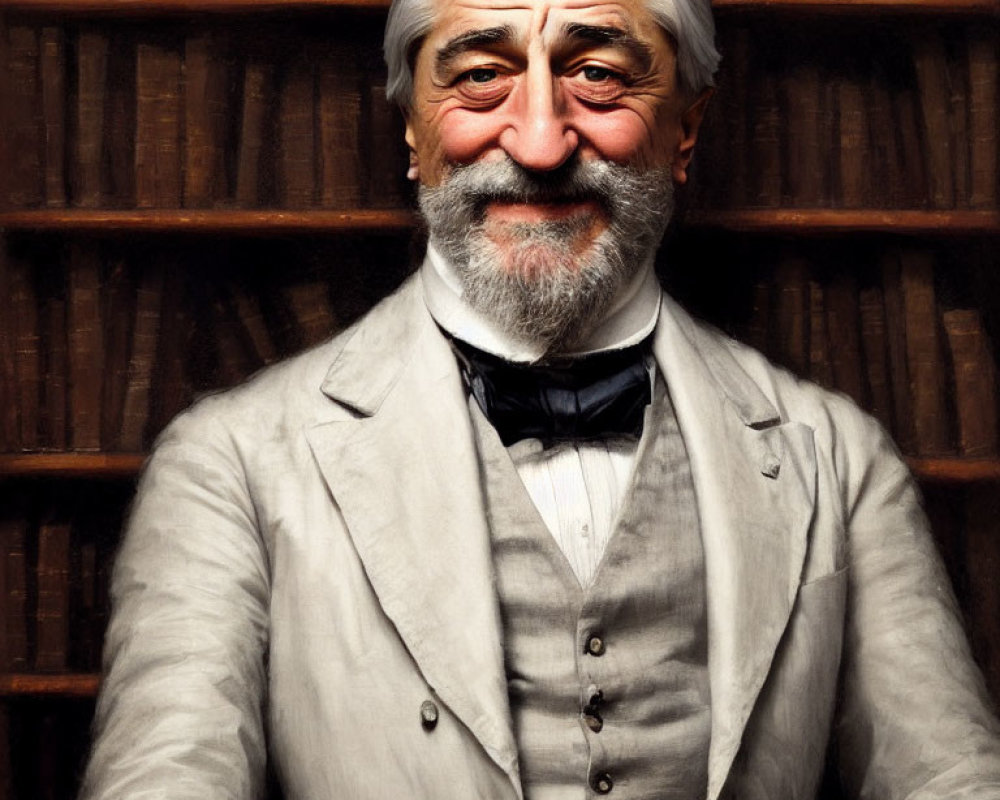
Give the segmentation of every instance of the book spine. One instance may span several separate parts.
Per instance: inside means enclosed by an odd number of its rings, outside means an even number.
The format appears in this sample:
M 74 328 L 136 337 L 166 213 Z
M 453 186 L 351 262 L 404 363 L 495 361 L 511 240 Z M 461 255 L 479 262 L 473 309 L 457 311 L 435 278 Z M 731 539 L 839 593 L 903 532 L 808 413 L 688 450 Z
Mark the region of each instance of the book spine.
M 71 448 L 79 450 L 98 450 L 101 444 L 101 392 L 104 370 L 104 348 L 101 312 L 101 283 L 99 255 L 91 245 L 80 244 L 71 246 L 68 276 L 68 287 L 69 399 L 71 427 Z
M 31 266 L 21 259 L 8 258 L 8 267 L 10 298 L 14 328 L 14 348 L 17 394 L 17 407 L 19 419 L 18 438 L 20 448 L 26 450 L 38 449 L 39 443 L 39 409 L 41 398 L 41 360 L 37 296 Z
M 101 410 L 101 439 L 103 448 L 112 451 L 121 449 L 120 436 L 124 415 L 125 398 L 128 384 L 134 324 L 138 302 L 135 286 L 135 270 L 121 258 L 111 264 L 103 293 L 102 317 L 104 321 L 105 355 Z
M 772 351 L 779 362 L 801 376 L 808 375 L 810 347 L 809 338 L 809 268 L 804 260 L 796 256 L 785 256 L 780 260 L 775 272 L 774 281 L 778 288 L 775 309 L 776 337 L 772 342 L 774 346 Z
M 77 76 L 75 114 L 75 150 L 71 176 L 71 185 L 75 206 L 94 208 L 102 206 L 102 187 L 101 182 L 105 116 L 105 93 L 107 82 L 108 39 L 104 32 L 96 29 L 84 29 L 79 32 L 77 43 Z
M 824 288 L 818 280 L 810 280 L 808 284 L 809 302 L 809 377 L 818 384 L 831 389 L 835 386 L 833 368 L 830 353 L 831 342 L 829 333 Z
M 779 106 L 776 76 L 770 70 L 764 69 L 756 74 L 752 89 L 754 113 L 752 120 L 752 133 L 750 145 L 751 163 L 755 165 L 751 204 L 763 207 L 779 206 L 781 201 L 782 166 L 780 132 L 781 126 L 781 114 Z
M 66 52 L 64 31 L 59 27 L 47 26 L 41 30 L 41 61 L 40 65 L 45 159 L 44 178 L 45 186 L 45 204 L 49 207 L 62 207 L 66 205 L 66 167 L 65 163 L 66 139 Z
M 65 298 L 59 296 L 50 296 L 45 300 L 46 338 L 45 353 L 46 357 L 43 387 L 44 400 L 42 406 L 44 410 L 42 432 L 43 441 L 46 446 L 59 450 L 65 449 L 67 444 L 67 396 L 66 377 L 68 373 L 68 343 L 66 323 L 67 315 Z
M 824 175 L 826 162 L 821 121 L 821 76 L 817 66 L 807 61 L 787 65 L 785 74 L 782 81 L 784 93 L 785 143 L 786 165 L 785 174 L 787 204 L 794 207 L 815 207 L 824 200 Z
M 879 286 L 868 286 L 859 291 L 859 311 L 862 349 L 870 400 L 869 409 L 888 431 L 894 431 L 892 415 L 893 405 L 891 391 L 886 324 L 886 317 L 882 291 Z
M 36 641 L 35 668 L 39 671 L 57 671 L 66 669 L 69 639 L 69 572 L 71 528 L 68 522 L 47 520 L 40 525 L 38 533 L 37 583 Z
M 135 160 L 136 204 L 140 208 L 171 207 L 175 208 L 181 205 L 182 172 L 180 152 L 181 114 L 181 58 L 178 50 L 169 46 L 147 41 L 137 42 L 136 59 L 136 115 Z
M 402 119 L 399 110 L 386 99 L 384 80 L 380 79 L 369 84 L 368 99 L 369 162 L 370 166 L 369 177 L 368 204 L 374 207 L 391 208 L 403 206 L 408 193 L 406 176 L 408 167 L 408 158 L 404 138 Z
M 0 566 L 4 573 L 3 615 L 4 633 L 4 662 L 0 666 L 4 671 L 17 672 L 24 671 L 28 665 L 27 561 L 26 554 L 28 522 L 21 510 L 8 508 L 0 522 L 0 541 L 3 547 L 2 554 L 4 561 Z
M 274 77 L 271 65 L 249 60 L 245 67 L 236 181 L 236 202 L 241 207 L 256 207 L 267 193 L 261 188 L 268 176 L 262 168 L 265 154 L 264 143 L 268 140 L 269 120 L 268 110 L 273 101 L 274 89 Z
M 945 384 L 941 344 L 938 332 L 938 312 L 936 306 L 932 256 L 925 251 L 907 250 L 900 253 L 902 295 L 907 355 L 916 439 L 917 454 L 924 456 L 946 456 L 951 450 L 951 440 L 945 398 Z
M 840 205 L 847 208 L 860 208 L 871 203 L 871 190 L 866 180 L 871 173 L 866 102 L 860 78 L 852 73 L 841 78 L 836 85 L 838 110 L 839 162 L 840 179 L 839 183 Z M 889 131 L 883 131 L 882 135 L 888 135 Z
M 974 309 L 955 309 L 942 313 L 942 322 L 950 352 L 953 371 L 955 404 L 958 427 L 959 453 L 964 456 L 981 458 L 996 457 L 998 452 L 997 423 L 996 365 L 979 312 Z
M 350 47 L 340 46 L 332 48 L 320 62 L 318 78 L 320 146 L 321 205 L 330 208 L 348 208 L 360 205 L 363 170 L 360 149 L 362 79 L 359 54 Z
M 948 116 L 954 198 L 956 206 L 968 207 L 970 200 L 970 154 L 969 105 L 968 66 L 965 50 L 956 47 L 947 49 L 946 76 L 949 101 Z
M 134 207 L 136 203 L 136 180 L 135 176 L 137 119 L 136 50 L 134 39 L 124 31 L 119 31 L 111 42 L 109 48 L 107 72 L 108 77 L 106 121 L 107 127 L 107 161 L 105 194 L 111 204 L 121 207 Z
M 857 286 L 853 275 L 848 272 L 837 272 L 826 288 L 826 307 L 831 348 L 831 359 L 835 386 L 840 391 L 848 395 L 860 406 L 867 407 L 861 361 L 860 327 L 858 305 L 859 300 Z
M 952 208 L 955 204 L 955 189 L 953 175 L 952 133 L 949 122 L 951 99 L 947 77 L 947 59 L 943 40 L 935 33 L 929 32 L 916 38 L 914 45 L 913 61 L 917 79 L 919 100 L 922 114 L 923 138 L 931 203 L 934 208 Z
M 305 57 L 291 59 L 285 72 L 279 94 L 278 154 L 276 178 L 279 204 L 282 208 L 298 209 L 308 208 L 315 205 L 316 176 L 315 111 L 315 77 L 311 62 Z
M 996 35 L 972 26 L 968 30 L 969 113 L 970 119 L 971 169 L 970 205 L 975 208 L 994 208 L 998 201 L 998 182 L 1000 178 L 998 171 L 998 153 L 997 118 L 1000 113 L 1000 97 L 998 91 L 1000 60 Z
M 279 355 L 257 299 L 238 285 L 234 283 L 230 290 L 235 313 L 242 325 L 245 335 L 251 346 L 251 350 L 256 357 L 258 364 L 264 365 L 272 363 L 278 359 Z
M 146 267 L 143 271 L 135 298 L 135 313 L 130 354 L 118 442 L 123 451 L 142 451 L 150 413 L 152 379 L 160 330 L 160 316 L 163 303 L 163 289 L 164 277 L 162 265 L 154 264 Z
M 329 297 L 329 288 L 323 280 L 287 286 L 284 293 L 288 306 L 299 330 L 303 346 L 307 347 L 317 344 L 332 335 L 337 329 L 337 321 L 333 313 Z
M 14 289 L 18 281 L 16 273 L 20 268 L 7 254 L 6 242 L 0 237 L 0 296 L 7 298 L 7 311 L 0 315 L 0 451 L 10 451 L 20 448 L 20 388 L 18 380 L 18 363 L 17 352 L 18 332 L 17 308 L 14 304 L 15 296 Z
M 44 198 L 44 184 L 42 174 L 44 132 L 40 113 L 39 68 L 39 37 L 36 28 L 19 25 L 11 25 L 0 31 L 0 35 L 6 34 L 7 70 L 3 115 L 5 121 L 6 159 L 4 182 L 8 203 L 14 207 L 32 207 L 42 205 Z
M 887 347 L 895 424 L 894 432 L 897 443 L 904 453 L 913 454 L 917 450 L 910 376 L 907 353 L 906 320 L 902 289 L 901 266 L 898 251 L 888 251 L 882 256 L 881 263 L 882 287 L 886 321 Z
M 210 207 L 225 199 L 227 195 L 224 156 L 226 125 L 228 76 L 226 63 L 223 59 L 223 46 L 219 37 L 210 33 L 200 33 L 186 38 L 184 57 L 184 195 L 183 199 L 185 207 Z

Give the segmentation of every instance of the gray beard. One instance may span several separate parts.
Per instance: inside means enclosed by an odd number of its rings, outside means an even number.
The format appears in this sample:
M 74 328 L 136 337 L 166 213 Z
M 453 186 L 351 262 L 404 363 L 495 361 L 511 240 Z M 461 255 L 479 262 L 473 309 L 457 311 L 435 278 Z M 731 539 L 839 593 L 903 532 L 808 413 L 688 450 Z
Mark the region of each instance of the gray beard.
M 454 168 L 438 187 L 419 187 L 419 205 L 428 225 L 431 243 L 453 264 L 463 287 L 465 301 L 515 338 L 541 345 L 545 353 L 566 352 L 582 340 L 606 315 L 620 290 L 642 269 L 658 245 L 673 212 L 673 184 L 669 168 L 641 171 L 604 161 L 574 161 L 552 173 L 529 173 L 510 159 L 495 162 L 478 162 Z M 485 206 L 491 202 L 546 202 L 592 200 L 602 207 L 610 223 L 581 254 L 573 254 L 572 245 L 592 223 L 591 215 L 503 226 L 506 245 L 501 247 L 485 232 Z

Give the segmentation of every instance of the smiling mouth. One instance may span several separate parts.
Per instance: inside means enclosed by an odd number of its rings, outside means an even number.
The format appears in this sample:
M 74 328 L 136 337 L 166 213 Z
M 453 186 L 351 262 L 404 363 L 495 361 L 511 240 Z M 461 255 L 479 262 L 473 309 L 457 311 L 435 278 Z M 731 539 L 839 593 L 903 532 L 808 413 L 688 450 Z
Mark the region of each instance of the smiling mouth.
M 562 221 L 585 216 L 595 217 L 603 215 L 603 208 L 597 201 L 590 199 L 569 199 L 556 201 L 523 202 L 511 201 L 492 201 L 486 204 L 484 211 L 485 218 L 491 222 L 517 224 Z

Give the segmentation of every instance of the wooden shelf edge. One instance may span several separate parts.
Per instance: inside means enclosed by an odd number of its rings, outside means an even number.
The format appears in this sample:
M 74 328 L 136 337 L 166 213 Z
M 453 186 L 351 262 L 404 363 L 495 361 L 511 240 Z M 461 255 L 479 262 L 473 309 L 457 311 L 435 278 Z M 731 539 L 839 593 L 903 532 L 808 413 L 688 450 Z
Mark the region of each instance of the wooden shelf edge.
M 19 231 L 92 233 L 106 235 L 119 233 L 210 234 L 230 233 L 251 236 L 265 236 L 277 233 L 406 233 L 418 224 L 417 213 L 408 209 L 302 210 L 131 210 L 39 209 L 0 212 L 0 229 Z M 1000 235 L 1000 210 L 886 210 L 802 209 L 777 208 L 773 209 L 744 209 L 725 211 L 691 210 L 683 221 L 683 228 L 797 235 L 880 233 L 927 236 L 973 235 Z
M 46 453 L 8 453 L 0 454 L 0 477 L 47 477 L 125 479 L 134 478 L 140 470 L 146 456 L 141 453 L 96 453 L 74 452 L 50 452 Z
M 101 676 L 95 673 L 37 674 L 27 673 L 0 673 L 0 697 L 60 697 L 93 698 L 98 694 Z
M 90 233 L 239 233 L 245 235 L 271 235 L 277 232 L 299 233 L 348 232 L 404 232 L 412 229 L 416 223 L 416 213 L 406 209 L 367 209 L 288 211 L 284 210 L 159 209 L 155 210 L 66 209 L 38 209 L 0 212 L 0 229 L 52 232 L 60 231 Z
M 728 211 L 690 210 L 683 223 L 684 228 L 713 229 L 746 232 L 810 235 L 877 233 L 926 236 L 977 235 L 1000 235 L 1000 210 L 935 210 L 907 209 L 897 210 L 865 209 L 855 210 L 818 208 L 814 209 L 775 208 L 771 209 L 741 209 Z
M 977 459 L 957 457 L 933 458 L 924 458 L 908 457 L 906 460 L 911 470 L 920 481 L 928 483 L 956 483 L 995 482 L 1000 481 L 1000 459 Z

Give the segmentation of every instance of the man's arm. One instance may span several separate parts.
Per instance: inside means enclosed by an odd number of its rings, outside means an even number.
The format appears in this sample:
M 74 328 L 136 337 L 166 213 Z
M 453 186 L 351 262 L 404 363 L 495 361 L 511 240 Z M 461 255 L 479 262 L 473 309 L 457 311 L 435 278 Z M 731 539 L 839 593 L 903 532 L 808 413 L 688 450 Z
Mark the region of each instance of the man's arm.
M 948 577 L 933 543 L 915 484 L 884 434 L 873 431 L 877 445 L 866 471 L 858 477 L 848 510 L 848 604 L 844 646 L 843 689 L 837 734 L 843 775 L 851 797 L 874 798 L 1000 798 L 1000 732 L 981 676 L 972 659 Z
M 142 478 L 112 579 L 113 612 L 104 649 L 105 675 L 95 721 L 95 745 L 80 797 L 86 800 L 101 798 L 253 798 L 261 796 L 266 755 L 263 728 L 269 585 L 267 560 L 236 451 L 221 424 L 204 412 L 212 400 L 179 417 L 163 434 Z

